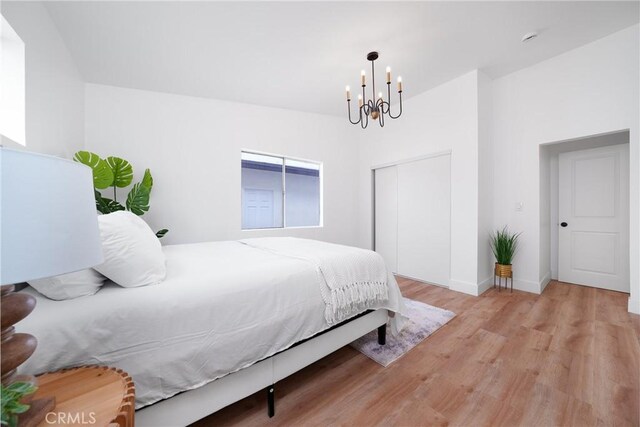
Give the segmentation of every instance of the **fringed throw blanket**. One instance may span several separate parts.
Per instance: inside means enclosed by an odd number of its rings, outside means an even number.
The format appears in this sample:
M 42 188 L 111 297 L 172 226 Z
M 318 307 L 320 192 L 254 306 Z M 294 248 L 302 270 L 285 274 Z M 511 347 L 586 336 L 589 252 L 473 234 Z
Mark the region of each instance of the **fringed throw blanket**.
M 346 246 L 311 240 L 286 237 L 284 238 L 258 238 L 240 240 L 244 244 L 280 255 L 301 259 L 313 264 L 320 277 L 321 295 L 326 305 L 325 316 L 327 323 L 331 325 L 338 323 L 364 310 L 387 300 L 388 296 L 387 274 L 384 262 L 380 255 L 372 251 Z

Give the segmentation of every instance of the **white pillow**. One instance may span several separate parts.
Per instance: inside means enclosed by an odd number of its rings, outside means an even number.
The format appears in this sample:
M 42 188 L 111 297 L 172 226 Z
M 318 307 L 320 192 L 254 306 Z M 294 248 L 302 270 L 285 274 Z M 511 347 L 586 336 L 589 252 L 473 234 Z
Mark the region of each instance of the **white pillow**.
M 95 294 L 104 283 L 106 279 L 103 275 L 92 269 L 86 269 L 80 271 L 57 276 L 29 281 L 28 283 L 40 293 L 49 298 L 55 300 L 66 300 Z
M 145 221 L 129 211 L 119 211 L 104 215 L 99 215 L 98 219 L 105 262 L 93 268 L 117 284 L 124 287 L 133 287 L 156 284 L 162 281 L 166 277 L 165 257 L 158 239 Z

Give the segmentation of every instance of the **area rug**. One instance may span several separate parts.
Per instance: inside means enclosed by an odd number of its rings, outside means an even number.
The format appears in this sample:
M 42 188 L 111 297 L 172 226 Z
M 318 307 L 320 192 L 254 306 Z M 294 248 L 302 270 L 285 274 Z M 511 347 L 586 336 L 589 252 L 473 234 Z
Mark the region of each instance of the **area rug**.
M 397 336 L 392 335 L 389 327 L 387 325 L 386 344 L 381 346 L 377 340 L 377 329 L 351 343 L 351 346 L 376 362 L 385 367 L 401 357 L 456 316 L 456 313 L 406 298 L 404 299 L 407 309 L 408 319 L 401 333 Z

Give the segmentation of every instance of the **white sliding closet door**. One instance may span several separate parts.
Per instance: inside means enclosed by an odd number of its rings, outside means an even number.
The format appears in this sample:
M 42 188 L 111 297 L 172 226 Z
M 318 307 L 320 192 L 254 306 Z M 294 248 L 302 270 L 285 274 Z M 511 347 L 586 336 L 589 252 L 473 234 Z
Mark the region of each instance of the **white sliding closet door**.
M 450 263 L 450 156 L 449 154 L 401 164 L 397 166 L 397 274 L 444 286 L 449 286 Z
M 376 170 L 374 175 L 375 185 L 375 249 L 384 259 L 389 270 L 395 273 L 397 272 L 397 245 L 398 193 L 397 166 L 392 166 Z

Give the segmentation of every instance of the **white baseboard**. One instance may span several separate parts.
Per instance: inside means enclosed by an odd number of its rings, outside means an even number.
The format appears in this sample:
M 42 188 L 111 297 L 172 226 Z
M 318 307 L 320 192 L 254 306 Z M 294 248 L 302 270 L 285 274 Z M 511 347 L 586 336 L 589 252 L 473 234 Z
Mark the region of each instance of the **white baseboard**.
M 485 292 L 493 286 L 493 277 L 490 277 L 483 280 L 477 285 L 473 283 L 451 279 L 449 285 L 449 289 L 455 291 L 475 296 L 478 296 Z M 550 281 L 550 272 L 539 282 L 517 279 L 513 279 L 513 289 L 532 293 L 539 294 Z M 508 283 L 511 287 L 511 282 L 509 279 Z
M 481 295 L 493 286 L 493 276 L 490 276 L 478 284 L 478 294 Z
M 455 291 L 467 294 L 469 295 L 478 296 L 478 287 L 475 283 L 461 281 L 450 279 L 449 285 L 449 289 Z
M 539 284 L 539 293 L 541 294 L 544 290 L 548 284 L 551 280 L 552 273 L 550 272 L 552 271 L 548 271 L 542 279 Z
M 531 281 L 519 279 L 513 279 L 513 289 L 536 294 L 540 294 L 540 283 L 538 282 Z
M 640 300 L 634 300 L 630 297 L 629 296 L 628 305 L 628 312 L 636 314 L 640 314 Z

